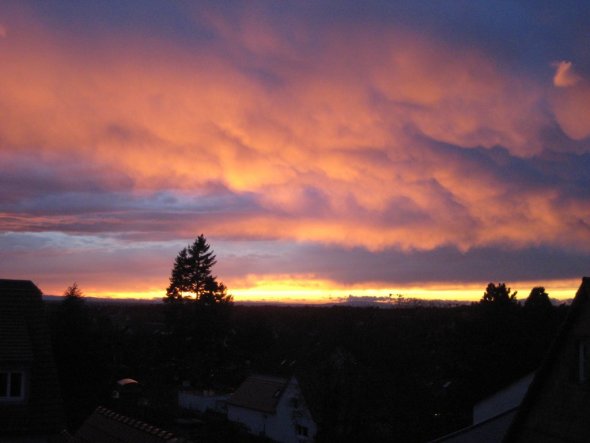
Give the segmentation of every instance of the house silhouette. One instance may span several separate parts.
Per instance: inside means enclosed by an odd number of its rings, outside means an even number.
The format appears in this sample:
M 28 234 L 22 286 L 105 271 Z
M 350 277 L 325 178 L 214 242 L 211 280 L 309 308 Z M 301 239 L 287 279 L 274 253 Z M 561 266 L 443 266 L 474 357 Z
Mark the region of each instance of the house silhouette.
M 41 292 L 32 281 L 0 279 L 0 441 L 21 442 L 53 442 L 62 440 L 61 434 L 65 427 L 62 401 Z

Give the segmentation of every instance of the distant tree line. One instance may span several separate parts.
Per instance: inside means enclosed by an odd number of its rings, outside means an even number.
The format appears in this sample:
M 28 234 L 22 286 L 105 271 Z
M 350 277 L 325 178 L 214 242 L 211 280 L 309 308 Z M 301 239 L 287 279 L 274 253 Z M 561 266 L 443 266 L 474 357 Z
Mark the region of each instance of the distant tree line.
M 503 283 L 488 283 L 480 302 L 443 309 L 418 305 L 402 309 L 357 308 L 344 306 L 326 307 L 234 306 L 225 286 L 214 276 L 215 254 L 202 234 L 190 245 L 180 251 L 174 262 L 164 303 L 153 305 L 102 303 L 86 303 L 82 291 L 76 283 L 68 287 L 61 302 L 51 304 L 52 335 L 69 422 L 73 431 L 99 403 L 116 409 L 117 405 L 110 395 L 116 380 L 128 377 L 140 381 L 150 405 L 129 414 L 166 428 L 173 425 L 177 416 L 175 391 L 187 381 L 192 387 L 232 391 L 252 372 L 286 376 L 295 375 L 301 380 L 306 399 L 320 425 L 319 442 L 426 441 L 470 424 L 472 407 L 478 401 L 537 368 L 567 311 L 567 306 L 554 306 L 543 287 L 534 287 L 523 304 L 519 303 L 516 292 Z M 219 437 L 216 441 L 238 441 Z
M 484 306 L 503 307 L 514 307 L 518 305 L 517 295 L 517 291 L 511 292 L 511 289 L 507 287 L 505 283 L 489 283 L 479 303 Z M 551 309 L 553 305 L 544 287 L 533 287 L 529 295 L 523 304 L 526 309 L 537 310 L 542 310 Z

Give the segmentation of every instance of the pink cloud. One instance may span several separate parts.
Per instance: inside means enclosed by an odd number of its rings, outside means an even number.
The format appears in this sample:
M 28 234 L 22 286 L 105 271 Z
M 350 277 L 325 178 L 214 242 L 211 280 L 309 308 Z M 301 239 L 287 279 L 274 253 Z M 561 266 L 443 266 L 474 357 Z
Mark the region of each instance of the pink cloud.
M 481 51 L 452 48 L 406 29 L 388 30 L 376 27 L 371 35 L 357 28 L 328 27 L 316 43 L 322 50 L 308 46 L 305 27 L 292 29 L 302 47 L 286 40 L 263 16 L 247 14 L 232 27 L 217 17 L 209 18 L 221 40 L 216 47 L 183 48 L 168 41 L 120 34 L 93 41 L 76 41 L 33 22 L 15 24 L 9 44 L 1 40 L 0 99 L 0 137 L 8 156 L 16 156 L 24 149 L 33 151 L 40 165 L 78 158 L 111 175 L 96 173 L 107 184 L 124 175 L 132 184 L 129 193 L 139 195 L 163 189 L 200 195 L 203 188 L 217 182 L 236 195 L 253 194 L 261 210 L 231 218 L 219 214 L 193 215 L 172 222 L 128 221 L 118 210 L 80 217 L 55 215 L 32 219 L 30 214 L 5 214 L 3 228 L 32 230 L 91 229 L 152 235 L 168 229 L 175 235 L 202 231 L 231 238 L 274 238 L 364 247 L 375 250 L 393 246 L 405 249 L 430 249 L 449 244 L 463 249 L 501 243 L 527 245 L 542 242 L 567 245 L 590 239 L 583 227 L 589 203 L 581 198 L 562 205 L 558 194 L 542 186 L 519 189 L 501 180 L 501 173 L 464 159 L 462 154 L 502 145 L 512 157 L 527 159 L 544 150 L 543 129 L 552 122 L 538 106 L 545 89 L 530 79 L 502 69 Z M 568 96 L 563 104 L 557 99 L 556 116 L 570 137 L 581 138 L 590 130 L 581 116 L 576 121 L 573 109 L 585 109 L 582 99 Z M 515 214 L 506 218 L 507 205 Z
M 554 63 L 556 70 L 553 80 L 553 82 L 556 87 L 568 87 L 576 85 L 581 79 L 581 78 L 575 71 L 573 67 L 572 62 L 566 61 L 561 61 Z
M 565 133 L 573 139 L 580 140 L 590 136 L 590 83 L 575 72 L 571 62 L 560 62 L 557 66 L 557 70 L 554 79 L 554 84 L 557 88 L 553 91 L 552 100 L 553 109 L 557 121 Z

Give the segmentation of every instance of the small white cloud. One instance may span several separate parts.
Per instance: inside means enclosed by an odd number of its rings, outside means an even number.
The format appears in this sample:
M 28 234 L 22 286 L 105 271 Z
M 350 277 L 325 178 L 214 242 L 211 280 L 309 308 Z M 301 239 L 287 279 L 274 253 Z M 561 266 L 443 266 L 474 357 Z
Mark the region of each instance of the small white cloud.
M 6 27 L 4 25 L 0 24 L 0 38 L 2 38 L 6 37 L 8 33 Z
M 553 82 L 556 87 L 568 87 L 573 86 L 581 80 L 580 76 L 576 74 L 571 61 L 560 61 L 553 64 L 556 68 L 556 72 L 553 79 Z

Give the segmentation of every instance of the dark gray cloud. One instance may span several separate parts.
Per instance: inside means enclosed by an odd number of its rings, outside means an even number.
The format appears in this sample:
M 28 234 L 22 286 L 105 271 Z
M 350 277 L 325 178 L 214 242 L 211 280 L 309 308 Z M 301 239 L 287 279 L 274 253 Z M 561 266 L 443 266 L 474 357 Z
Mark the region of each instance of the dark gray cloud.
M 541 284 L 548 281 L 563 279 L 576 279 L 588 273 L 590 262 L 590 253 L 567 251 L 540 246 L 522 249 L 511 249 L 509 244 L 504 248 L 479 248 L 464 252 L 451 247 L 444 247 L 429 251 L 408 251 L 390 250 L 371 252 L 361 248 L 348 249 L 313 245 L 302 245 L 288 251 L 278 248 L 274 251 L 272 245 L 267 245 L 268 250 L 241 256 L 223 255 L 219 265 L 219 273 L 234 278 L 252 274 L 264 274 L 271 272 L 296 275 L 315 275 L 345 285 L 380 283 L 393 286 L 398 285 L 434 283 L 476 283 L 522 281 L 537 281 Z

